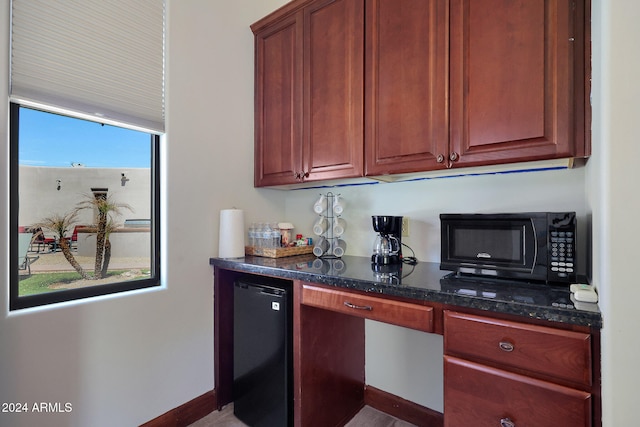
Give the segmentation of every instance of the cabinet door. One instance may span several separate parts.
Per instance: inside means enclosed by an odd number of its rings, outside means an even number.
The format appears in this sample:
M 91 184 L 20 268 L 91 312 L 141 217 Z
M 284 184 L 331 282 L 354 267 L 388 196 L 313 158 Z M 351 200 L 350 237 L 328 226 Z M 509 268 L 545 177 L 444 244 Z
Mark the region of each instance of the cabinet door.
M 481 427 L 512 426 L 542 427 L 559 426 L 588 427 L 592 426 L 591 415 L 591 395 L 585 392 L 489 367 L 449 356 L 445 356 L 444 375 L 445 379 L 444 390 L 444 427 L 468 426 Z
M 254 183 L 255 187 L 293 183 L 297 182 L 296 175 L 302 171 L 302 115 L 301 111 L 302 95 L 302 13 L 297 13 L 275 25 L 262 29 L 255 37 L 256 60 L 255 69 L 255 162 Z
M 365 175 L 378 175 L 432 170 L 446 167 L 445 158 L 448 154 L 447 71 L 447 49 L 448 28 L 446 0 L 367 0 L 366 16 L 365 91 L 366 95 L 365 158 Z
M 451 44 L 450 48 L 451 104 L 451 157 L 455 165 L 465 166 L 566 157 L 573 156 L 575 149 L 574 96 L 580 98 L 580 85 L 574 85 L 574 44 L 578 44 L 574 30 L 574 12 L 571 0 L 451 0 Z
M 303 157 L 305 180 L 319 180 L 362 176 L 363 152 L 363 76 L 364 0 L 326 0 L 314 2 L 304 9 L 304 134 Z

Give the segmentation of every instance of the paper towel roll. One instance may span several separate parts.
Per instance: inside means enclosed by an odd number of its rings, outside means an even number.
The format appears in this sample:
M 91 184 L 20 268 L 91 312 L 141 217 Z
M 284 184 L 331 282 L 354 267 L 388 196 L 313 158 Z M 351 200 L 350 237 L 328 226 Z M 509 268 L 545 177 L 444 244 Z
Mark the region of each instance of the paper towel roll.
M 245 247 L 244 237 L 245 233 L 244 220 L 244 214 L 242 210 L 238 209 L 226 209 L 220 211 L 219 247 L 219 258 L 231 258 L 244 257 L 245 253 Z

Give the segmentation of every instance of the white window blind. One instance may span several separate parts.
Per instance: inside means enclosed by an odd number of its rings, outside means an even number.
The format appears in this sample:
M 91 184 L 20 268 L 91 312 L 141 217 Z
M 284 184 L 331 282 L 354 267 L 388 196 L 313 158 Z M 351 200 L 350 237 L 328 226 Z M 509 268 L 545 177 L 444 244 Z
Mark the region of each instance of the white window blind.
M 101 122 L 119 124 L 156 133 L 164 133 L 164 55 L 165 5 L 163 0 L 12 0 L 11 79 L 10 94 L 12 101 L 27 105 L 51 107 L 52 111 L 64 111 Z

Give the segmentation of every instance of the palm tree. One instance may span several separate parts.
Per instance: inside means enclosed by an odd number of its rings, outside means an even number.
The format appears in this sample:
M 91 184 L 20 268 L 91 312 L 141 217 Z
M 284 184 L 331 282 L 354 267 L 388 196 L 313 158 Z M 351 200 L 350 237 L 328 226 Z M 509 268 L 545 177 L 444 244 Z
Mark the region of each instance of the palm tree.
M 103 266 L 103 260 L 105 252 L 105 242 L 108 242 L 107 236 L 108 226 L 110 219 L 110 215 L 115 214 L 120 214 L 122 209 L 133 210 L 128 204 L 114 202 L 111 195 L 107 196 L 104 194 L 85 194 L 85 200 L 81 201 L 77 206 L 78 211 L 82 209 L 96 209 L 98 213 L 98 220 L 96 226 L 96 255 L 94 269 L 94 277 L 97 279 L 103 278 L 107 268 Z M 109 247 L 109 259 L 110 257 L 110 243 L 107 243 Z
M 116 229 L 119 225 L 114 223 L 110 218 L 107 224 L 105 231 L 104 250 L 104 254 L 101 273 L 101 277 L 106 277 L 108 268 L 110 262 L 111 256 L 111 244 L 109 238 L 112 231 Z
M 80 274 L 83 279 L 91 279 L 88 275 L 76 260 L 71 251 L 69 240 L 66 236 L 76 221 L 78 213 L 76 209 L 63 215 L 55 214 L 53 216 L 42 219 L 36 226 L 49 230 L 57 235 L 59 244 L 63 254 L 72 267 Z

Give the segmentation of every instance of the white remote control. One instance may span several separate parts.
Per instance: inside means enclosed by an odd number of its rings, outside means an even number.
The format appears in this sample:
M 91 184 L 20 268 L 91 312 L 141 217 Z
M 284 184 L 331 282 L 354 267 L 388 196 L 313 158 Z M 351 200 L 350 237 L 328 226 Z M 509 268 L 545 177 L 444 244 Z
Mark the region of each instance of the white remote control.
M 587 290 L 589 291 L 594 289 L 592 285 L 584 284 L 571 284 L 570 286 L 570 290 L 573 294 L 574 293 L 579 290 Z
M 584 284 L 570 284 L 570 291 L 572 292 L 573 296 L 576 301 L 592 303 L 598 303 L 598 296 L 595 289 L 592 285 Z
M 573 293 L 574 297 L 577 301 L 593 303 L 597 303 L 598 301 L 598 296 L 595 290 L 593 289 L 581 289 L 579 290 L 578 290 Z

